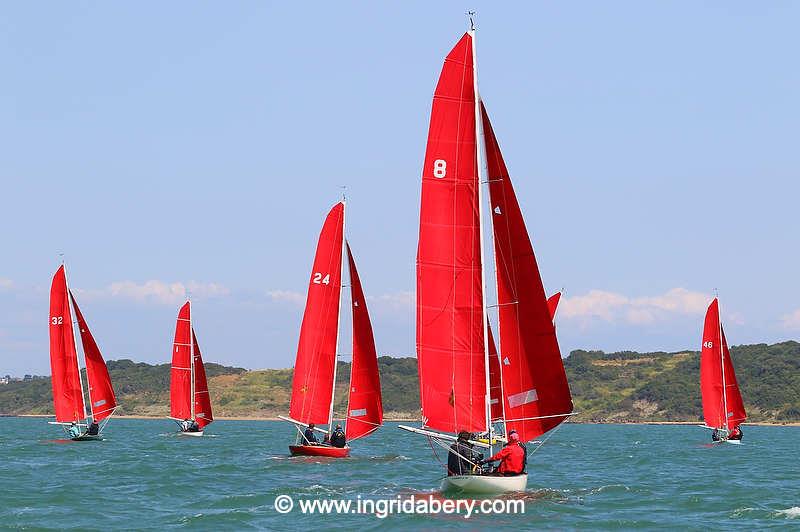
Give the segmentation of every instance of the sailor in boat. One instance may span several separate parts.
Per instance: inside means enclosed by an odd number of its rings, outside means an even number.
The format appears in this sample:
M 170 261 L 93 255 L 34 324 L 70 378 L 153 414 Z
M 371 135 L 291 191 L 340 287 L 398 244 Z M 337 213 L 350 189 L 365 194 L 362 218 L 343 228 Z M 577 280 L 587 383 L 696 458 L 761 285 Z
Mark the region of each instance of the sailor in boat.
M 493 456 L 480 462 L 482 465 L 486 463 L 498 461 L 500 462 L 493 474 L 501 476 L 516 476 L 524 473 L 525 465 L 526 452 L 520 444 L 519 435 L 513 431 L 509 433 L 509 442 L 497 453 Z
M 68 433 L 71 438 L 76 438 L 80 436 L 81 435 L 81 431 L 79 427 L 76 422 L 73 421 L 70 426 L 68 430 Z
M 191 419 L 187 419 L 181 422 L 180 427 L 182 432 L 199 432 L 200 428 L 196 421 Z
M 733 440 L 741 440 L 743 435 L 741 428 L 737 425 L 732 431 L 728 439 Z
M 314 432 L 315 425 L 311 422 L 303 434 L 303 436 L 306 445 L 316 445 L 319 443 L 317 438 Z
M 522 448 L 523 452 L 523 463 L 521 473 L 526 473 L 527 460 L 528 452 L 527 448 L 523 442 L 519 441 L 519 439 L 517 431 L 512 429 L 509 433 L 509 437 L 512 438 L 516 437 L 517 442 L 515 443 Z
M 337 424 L 335 429 L 333 433 L 330 438 L 330 445 L 334 447 L 341 448 L 345 447 L 346 443 L 346 436 L 342 428 L 341 424 Z
M 99 424 L 93 419 L 91 423 L 88 428 L 87 434 L 91 436 L 95 436 L 99 434 Z
M 456 441 L 450 447 L 448 455 L 448 476 L 480 474 L 480 470 L 478 466 L 482 459 L 483 455 L 474 451 L 473 446 L 469 441 L 471 437 L 470 433 L 466 431 L 460 431 Z

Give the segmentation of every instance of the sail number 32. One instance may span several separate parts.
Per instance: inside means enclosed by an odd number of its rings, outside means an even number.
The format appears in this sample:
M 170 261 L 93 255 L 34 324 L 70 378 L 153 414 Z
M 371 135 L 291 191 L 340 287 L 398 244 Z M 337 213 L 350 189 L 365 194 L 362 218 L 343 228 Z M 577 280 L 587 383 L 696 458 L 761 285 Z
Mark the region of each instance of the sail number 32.
M 59 325 L 63 324 L 63 317 L 61 316 L 53 316 L 51 319 L 51 323 L 54 325 Z

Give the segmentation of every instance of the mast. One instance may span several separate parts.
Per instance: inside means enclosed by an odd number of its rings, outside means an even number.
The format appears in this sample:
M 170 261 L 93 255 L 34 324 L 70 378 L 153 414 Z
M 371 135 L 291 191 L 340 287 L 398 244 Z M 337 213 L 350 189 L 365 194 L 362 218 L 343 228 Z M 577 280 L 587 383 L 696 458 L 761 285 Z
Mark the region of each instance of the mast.
M 719 345 L 720 357 L 721 362 L 722 380 L 723 404 L 724 409 L 723 414 L 723 426 L 727 432 L 728 425 L 727 422 L 728 413 L 727 400 L 727 386 L 725 378 L 725 365 L 724 360 L 723 337 L 721 321 L 721 310 L 718 295 L 717 293 L 718 313 Z
M 196 408 L 195 403 L 195 377 L 194 342 L 194 335 L 191 321 L 192 317 L 190 299 L 189 300 L 189 332 L 190 354 L 190 403 L 191 419 L 195 421 Z
M 80 363 L 75 335 L 73 329 L 73 343 L 76 359 L 76 363 L 81 391 L 82 411 L 83 409 L 84 420 L 86 415 L 85 400 L 83 392 L 83 382 L 81 374 Z M 75 320 L 72 319 L 74 312 L 72 308 L 71 293 L 69 288 L 68 277 L 66 271 L 65 261 L 62 258 L 62 265 L 64 268 L 64 273 L 66 289 L 66 296 L 68 303 L 68 307 L 70 314 L 70 321 L 74 323 Z M 88 381 L 87 383 L 87 389 L 89 394 L 90 408 L 91 410 L 91 391 L 88 386 Z M 85 364 L 85 353 L 84 355 L 84 366 Z M 88 380 L 88 371 L 87 373 L 87 382 Z
M 490 388 L 489 359 L 488 318 L 486 296 L 486 279 L 484 253 L 483 188 L 484 177 L 486 173 L 482 151 L 485 146 L 482 124 L 478 86 L 476 46 L 474 21 L 471 16 L 475 13 L 470 13 L 470 28 L 469 33 L 472 39 L 473 77 L 475 99 L 476 149 L 476 158 L 478 178 L 478 201 L 479 237 L 481 268 L 481 298 L 484 348 L 485 390 L 484 402 L 485 402 L 486 427 L 489 439 L 490 453 L 492 449 L 491 396 Z
M 343 274 L 340 274 L 339 301 L 338 302 L 339 308 L 337 318 L 336 343 L 336 348 L 333 367 L 332 389 L 328 423 L 329 434 L 332 434 L 332 427 L 334 412 L 335 392 L 336 378 L 338 365 L 340 332 L 341 312 L 342 291 L 343 283 Z M 342 256 L 341 261 L 344 261 L 345 231 L 346 207 L 346 197 L 343 192 L 342 203 L 343 207 L 342 220 Z M 352 365 L 351 367 L 351 380 L 352 378 Z M 343 264 L 339 265 L 343 270 Z

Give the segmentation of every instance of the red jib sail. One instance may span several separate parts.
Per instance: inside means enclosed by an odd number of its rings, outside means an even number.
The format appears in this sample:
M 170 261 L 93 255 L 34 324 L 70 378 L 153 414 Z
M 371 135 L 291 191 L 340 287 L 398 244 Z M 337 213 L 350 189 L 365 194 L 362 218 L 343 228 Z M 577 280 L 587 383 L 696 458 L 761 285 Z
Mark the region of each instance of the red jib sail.
M 94 420 L 98 422 L 110 416 L 117 405 L 110 377 L 104 360 L 72 293 L 70 293 L 81 337 L 86 363 L 91 415 Z
M 466 33 L 446 57 L 434 95 L 422 179 L 419 241 L 417 259 L 417 349 L 423 422 L 427 427 L 448 432 L 486 430 L 484 336 L 482 304 L 481 254 L 479 232 L 478 175 L 476 159 L 475 102 L 473 71 L 472 38 Z
M 550 311 L 532 246 L 512 184 L 485 108 L 481 106 L 486 148 L 488 175 L 493 222 L 498 292 L 500 346 L 507 429 L 517 431 L 522 441 L 528 441 L 553 428 L 566 419 L 566 414 L 572 413 L 573 405 Z
M 489 363 L 490 385 L 490 397 L 491 419 L 495 421 L 503 418 L 502 391 L 502 377 L 500 367 L 500 362 L 493 334 L 489 325 L 487 327 L 489 338 Z
M 191 355 L 191 343 L 190 302 L 187 301 L 180 309 L 177 319 L 172 354 L 171 381 L 170 386 L 170 417 L 177 419 L 184 420 L 192 418 L 191 390 L 192 386 Z
M 306 423 L 327 423 L 332 399 L 340 298 L 344 209 L 344 202 L 335 205 L 328 214 L 320 234 L 310 280 L 305 310 L 301 327 L 294 372 L 290 412 L 291 418 Z
M 49 330 L 53 397 L 56 418 L 57 422 L 69 422 L 81 420 L 86 418 L 76 352 L 75 347 L 64 266 L 62 265 L 55 274 L 52 281 L 50 297 Z
M 560 301 L 561 296 L 561 292 L 557 292 L 551 296 L 547 300 L 548 309 L 550 313 L 551 319 L 555 319 L 556 312 Z
M 213 421 L 213 417 L 205 370 L 199 346 L 194 331 L 192 327 L 192 339 L 194 343 L 194 380 L 195 384 L 194 388 L 195 414 L 195 418 L 198 425 L 201 429 Z
M 382 424 L 383 416 L 379 371 L 373 333 L 366 302 L 354 259 L 348 243 L 346 243 L 352 299 L 353 335 L 353 352 L 351 368 L 350 387 L 346 426 L 347 440 L 353 440 L 370 434 Z
M 720 323 L 718 298 L 715 298 L 708 308 L 705 320 L 702 343 L 700 370 L 701 392 L 704 418 L 707 426 L 717 428 L 724 428 L 730 430 L 746 419 L 746 415 L 725 336 Z M 725 393 L 723 395 L 723 364 L 724 370 Z M 727 402 L 727 413 L 725 408 Z

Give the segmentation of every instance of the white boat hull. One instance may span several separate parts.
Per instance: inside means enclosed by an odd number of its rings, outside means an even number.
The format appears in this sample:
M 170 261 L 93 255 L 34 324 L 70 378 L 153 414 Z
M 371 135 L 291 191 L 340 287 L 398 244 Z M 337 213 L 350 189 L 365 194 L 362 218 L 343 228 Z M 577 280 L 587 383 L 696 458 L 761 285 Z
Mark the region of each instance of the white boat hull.
M 525 491 L 527 484 L 527 474 L 510 476 L 473 475 L 462 475 L 445 477 L 442 481 L 441 486 L 441 492 L 454 492 L 474 494 L 494 494 Z
M 72 439 L 70 440 L 77 441 L 103 441 L 104 439 L 101 434 L 96 435 L 82 434 L 82 435 L 70 438 Z
M 188 431 L 182 431 L 178 432 L 178 435 L 183 436 L 198 437 L 202 437 L 204 433 L 203 431 L 190 432 Z

